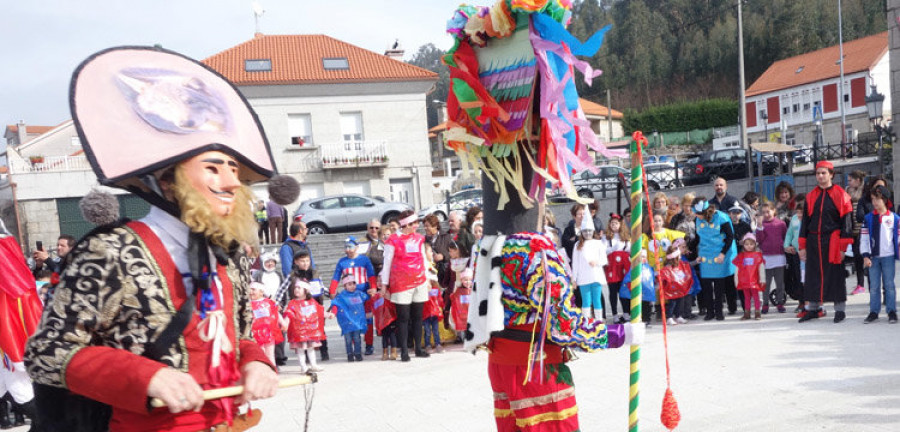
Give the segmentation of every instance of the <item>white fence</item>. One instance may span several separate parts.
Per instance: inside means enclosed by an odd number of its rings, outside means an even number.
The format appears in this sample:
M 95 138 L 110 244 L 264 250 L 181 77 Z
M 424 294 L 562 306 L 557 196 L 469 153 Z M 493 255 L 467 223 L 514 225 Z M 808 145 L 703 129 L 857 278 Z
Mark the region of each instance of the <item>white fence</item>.
M 21 160 L 10 160 L 9 163 L 10 170 L 12 174 L 23 173 L 53 172 L 88 171 L 92 170 L 90 164 L 85 156 L 60 156 L 56 157 L 46 157 L 41 159 Z

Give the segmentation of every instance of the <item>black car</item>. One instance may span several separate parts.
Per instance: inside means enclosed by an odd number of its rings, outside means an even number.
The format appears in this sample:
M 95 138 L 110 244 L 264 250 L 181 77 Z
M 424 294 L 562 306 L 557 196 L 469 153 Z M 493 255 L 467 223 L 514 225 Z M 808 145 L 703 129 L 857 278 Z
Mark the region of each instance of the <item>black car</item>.
M 693 185 L 710 183 L 720 177 L 728 180 L 739 179 L 748 177 L 748 173 L 746 161 L 746 149 L 725 149 L 704 153 L 694 162 L 692 158 L 685 163 L 683 169 L 683 184 L 688 185 Z M 763 158 L 763 175 L 769 175 L 774 174 L 778 165 L 777 159 L 766 154 Z M 758 176 L 758 167 L 753 170 Z M 756 167 L 756 161 L 753 166 Z

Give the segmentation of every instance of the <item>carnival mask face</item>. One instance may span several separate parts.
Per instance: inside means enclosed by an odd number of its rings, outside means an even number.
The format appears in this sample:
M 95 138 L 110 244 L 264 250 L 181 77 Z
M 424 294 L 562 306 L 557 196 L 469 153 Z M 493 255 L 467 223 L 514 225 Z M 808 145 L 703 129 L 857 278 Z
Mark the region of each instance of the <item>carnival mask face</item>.
M 206 199 L 215 214 L 222 217 L 229 215 L 233 212 L 236 204 L 235 195 L 241 184 L 239 180 L 239 166 L 236 160 L 230 155 L 217 151 L 210 151 L 202 153 L 187 160 L 183 163 L 184 172 L 191 186 L 202 196 Z

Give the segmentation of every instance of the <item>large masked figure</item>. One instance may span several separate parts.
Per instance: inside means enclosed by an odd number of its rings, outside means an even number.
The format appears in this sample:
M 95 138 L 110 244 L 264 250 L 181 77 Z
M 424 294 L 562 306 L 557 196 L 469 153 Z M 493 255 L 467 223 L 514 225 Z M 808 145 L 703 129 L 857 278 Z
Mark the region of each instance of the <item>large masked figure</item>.
M 239 402 L 273 396 L 277 383 L 274 367 L 251 337 L 252 313 L 247 293 L 250 261 L 247 255 L 258 247 L 248 184 L 270 178 L 275 166 L 258 119 L 234 87 L 219 75 L 199 63 L 169 51 L 149 48 L 115 48 L 95 54 L 76 69 L 71 87 L 72 114 L 88 159 L 102 184 L 124 188 L 153 204 L 145 219 L 102 226 L 81 239 L 68 256 L 54 299 L 46 308 L 39 329 L 27 345 L 26 368 L 36 384 L 37 411 L 44 430 L 142 430 L 197 431 L 232 422 Z M 242 396 L 204 402 L 201 390 L 244 384 Z M 149 409 L 149 397 L 161 398 L 168 407 Z

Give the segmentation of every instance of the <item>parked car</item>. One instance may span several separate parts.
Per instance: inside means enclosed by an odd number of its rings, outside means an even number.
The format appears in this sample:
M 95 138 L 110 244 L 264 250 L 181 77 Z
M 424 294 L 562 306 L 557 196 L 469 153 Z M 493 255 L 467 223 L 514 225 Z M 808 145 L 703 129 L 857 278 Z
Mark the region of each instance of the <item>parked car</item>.
M 676 167 L 674 163 L 670 162 L 663 162 L 659 163 L 645 163 L 644 166 L 648 190 L 655 191 L 662 189 L 672 189 L 682 186 L 683 173 L 681 169 Z
M 384 225 L 390 218 L 398 216 L 401 212 L 413 209 L 408 204 L 399 202 L 386 202 L 379 199 L 358 195 L 349 194 L 321 197 L 302 202 L 295 212 L 295 217 L 306 223 L 309 234 L 323 234 L 331 232 L 352 231 L 364 230 L 369 221 L 373 219 L 379 219 Z
M 685 164 L 683 170 L 683 184 L 692 185 L 709 183 L 720 177 L 730 180 L 749 177 L 746 165 L 746 149 L 726 149 L 708 152 L 701 155 L 694 164 Z M 777 158 L 766 155 L 763 159 L 763 175 L 769 175 L 774 173 L 778 165 Z M 754 171 L 758 174 L 758 170 L 754 161 Z
M 603 196 L 609 194 L 613 194 L 618 186 L 619 178 L 619 174 L 623 174 L 626 181 L 626 188 L 629 177 L 629 169 L 611 165 L 599 166 L 596 173 L 586 170 L 576 174 L 573 177 L 573 184 L 579 196 L 593 199 L 598 192 Z
M 465 212 L 470 208 L 476 206 L 483 207 L 483 191 L 479 188 L 469 188 L 454 193 L 449 196 L 449 207 L 450 211 L 454 211 L 459 210 Z M 422 218 L 433 213 L 442 221 L 448 220 L 448 201 L 444 200 L 443 202 L 432 205 L 418 212 L 418 216 Z

